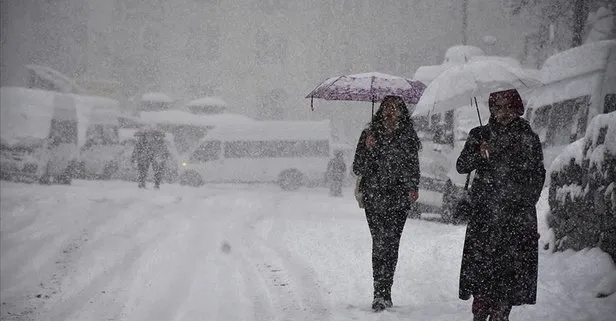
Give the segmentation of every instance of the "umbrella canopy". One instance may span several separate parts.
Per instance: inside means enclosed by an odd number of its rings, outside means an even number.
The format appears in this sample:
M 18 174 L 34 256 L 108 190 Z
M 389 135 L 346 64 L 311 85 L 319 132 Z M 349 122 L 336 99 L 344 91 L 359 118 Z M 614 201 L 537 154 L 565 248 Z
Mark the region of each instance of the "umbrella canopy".
M 328 100 L 364 101 L 374 103 L 380 101 L 386 96 L 390 95 L 399 96 L 406 102 L 412 104 L 416 104 L 421 96 L 426 87 L 422 82 L 396 76 L 375 72 L 366 73 L 333 77 L 326 80 L 315 88 L 306 98 L 318 98 Z
M 516 89 L 522 94 L 527 92 L 541 85 L 538 75 L 530 72 L 518 66 L 494 59 L 472 60 L 470 62 L 459 65 L 453 65 L 434 79 L 425 90 L 414 111 L 413 116 L 423 115 L 451 110 L 465 106 L 467 102 L 472 102 L 473 98 L 485 96 L 492 92 L 510 89 Z

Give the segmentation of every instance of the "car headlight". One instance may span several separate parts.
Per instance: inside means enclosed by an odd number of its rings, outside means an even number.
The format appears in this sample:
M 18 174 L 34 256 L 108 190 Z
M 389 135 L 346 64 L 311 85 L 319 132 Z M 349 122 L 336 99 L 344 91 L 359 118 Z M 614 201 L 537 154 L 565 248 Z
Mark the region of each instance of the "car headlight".
M 187 162 L 185 160 L 183 163 L 182 161 L 182 166 L 185 167 L 187 166 Z

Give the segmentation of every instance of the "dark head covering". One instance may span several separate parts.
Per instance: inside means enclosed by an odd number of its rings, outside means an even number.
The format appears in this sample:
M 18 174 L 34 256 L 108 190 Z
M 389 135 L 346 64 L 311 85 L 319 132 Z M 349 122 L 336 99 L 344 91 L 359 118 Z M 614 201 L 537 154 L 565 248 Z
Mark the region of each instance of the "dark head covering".
M 374 131 L 377 136 L 385 132 L 384 127 L 383 121 L 384 107 L 387 103 L 393 103 L 400 112 L 398 120 L 399 128 L 400 130 L 408 132 L 412 132 L 412 136 L 416 146 L 418 150 L 421 149 L 421 143 L 415 131 L 413 121 L 411 118 L 410 113 L 403 99 L 399 96 L 388 95 L 384 97 L 379 108 L 375 114 L 371 123 L 370 128 Z
M 393 103 L 395 107 L 400 111 L 398 120 L 399 124 L 403 127 L 413 127 L 412 121 L 410 115 L 410 113 L 404 101 L 401 97 L 389 95 L 384 97 L 379 108 L 375 114 L 372 125 L 378 130 L 383 130 L 383 120 L 384 106 L 388 103 Z
M 488 103 L 489 101 L 489 108 L 492 109 L 498 105 L 502 105 L 509 102 L 512 106 L 517 112 L 519 116 L 523 115 L 525 109 L 521 97 L 516 89 L 510 89 L 508 90 L 494 92 L 490 93 Z

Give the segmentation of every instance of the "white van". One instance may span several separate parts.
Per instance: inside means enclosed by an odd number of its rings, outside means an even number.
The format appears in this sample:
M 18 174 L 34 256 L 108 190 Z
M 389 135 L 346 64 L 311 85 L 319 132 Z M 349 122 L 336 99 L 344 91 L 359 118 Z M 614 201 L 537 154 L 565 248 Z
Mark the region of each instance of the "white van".
M 120 114 L 117 110 L 103 106 L 95 106 L 89 113 L 85 142 L 81 148 L 80 157 L 80 170 L 82 171 L 84 178 L 99 179 L 110 179 L 113 174 L 118 170 L 119 162 L 119 156 L 122 150 L 122 147 L 119 140 L 119 119 Z
M 544 85 L 533 93 L 527 105 L 527 113 L 525 117 L 529 120 L 533 129 L 539 134 L 544 150 L 545 168 L 549 168 L 553 160 L 563 149 L 567 145 L 584 136 L 588 124 L 593 117 L 599 114 L 616 111 L 616 40 L 606 40 L 587 44 L 558 53 L 547 59 L 540 70 L 540 77 Z
M 323 181 L 328 162 L 332 154 L 330 146 L 331 138 L 331 129 L 329 121 L 316 122 L 312 121 L 256 121 L 240 125 L 221 125 L 211 130 L 196 148 L 189 153 L 189 158 L 182 163 L 183 171 L 180 178 L 182 184 L 197 186 L 207 182 L 276 182 L 285 190 L 296 189 L 303 185 L 316 185 Z
M 41 157 L 45 155 L 44 151 L 49 151 L 48 144 L 54 130 L 52 119 L 56 119 L 56 125 L 68 121 L 67 116 L 75 129 L 77 154 L 74 158 L 76 163 L 74 174 L 83 174 L 76 177 L 96 176 L 103 176 L 106 164 L 98 166 L 104 158 L 113 157 L 113 153 L 108 153 L 109 140 L 113 144 L 118 144 L 117 135 L 118 121 L 114 118 L 118 109 L 118 104 L 116 100 L 103 97 L 75 94 L 70 94 L 44 90 L 19 87 L 1 87 L 0 92 L 2 119 L 1 133 L 3 153 L 3 168 L 15 168 L 20 166 L 9 159 L 28 159 L 21 168 L 27 168 L 29 175 L 33 177 L 39 175 L 42 168 L 37 168 L 38 174 L 30 173 L 35 166 L 32 164 L 42 161 Z M 72 110 L 72 113 L 61 112 L 55 107 Z M 106 114 L 106 120 L 100 121 L 100 113 Z M 95 133 L 106 133 L 101 136 Z M 95 155 L 105 155 L 103 158 Z M 58 122 L 61 117 L 64 121 Z M 102 139 L 103 136 L 111 139 Z M 59 155 L 57 151 L 52 154 Z

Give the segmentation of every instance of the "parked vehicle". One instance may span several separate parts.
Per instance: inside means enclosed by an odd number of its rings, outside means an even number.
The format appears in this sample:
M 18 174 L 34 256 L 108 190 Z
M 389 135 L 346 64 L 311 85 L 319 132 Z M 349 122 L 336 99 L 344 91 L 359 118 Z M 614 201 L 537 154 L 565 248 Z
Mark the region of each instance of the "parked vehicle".
M 189 185 L 198 186 L 207 182 L 276 182 L 285 190 L 293 190 L 305 185 L 316 185 L 322 183 L 328 162 L 332 155 L 331 145 L 331 130 L 329 121 L 316 122 L 306 121 L 255 121 L 240 125 L 223 125 L 212 129 L 197 147 L 189 153 L 188 159 L 184 161 L 180 182 Z
M 115 154 L 109 150 L 109 141 L 117 143 L 117 119 L 113 122 L 118 106 L 118 101 L 109 98 L 18 87 L 2 87 L 0 96 L 2 116 L 1 134 L 3 151 L 3 168 L 19 168 L 19 172 L 27 172 L 19 174 L 13 170 L 11 175 L 3 175 L 3 177 L 31 177 L 30 180 L 37 180 L 42 177 L 47 167 L 47 157 L 53 156 L 57 161 L 52 161 L 52 169 L 58 173 L 62 170 L 57 168 L 61 164 L 68 164 L 68 160 L 58 161 L 63 157 L 71 159 L 71 177 L 83 178 L 88 177 L 98 178 L 106 176 L 105 171 L 109 172 L 111 161 Z M 60 145 L 52 145 L 56 143 L 66 144 L 66 139 L 76 146 L 76 153 L 72 147 L 60 152 Z M 27 163 L 15 165 L 15 159 L 25 159 Z M 37 173 L 31 174 L 34 162 L 37 164 Z M 101 114 L 108 115 L 101 118 Z
M 86 139 L 84 145 L 81 147 L 79 172 L 83 178 L 96 179 L 110 179 L 119 168 L 119 158 L 122 148 L 119 139 L 119 124 L 118 119 L 119 113 L 114 109 L 102 107 L 94 107 L 90 113 L 89 122 L 86 132 Z
M 547 59 L 540 70 L 541 79 L 544 85 L 533 94 L 527 105 L 526 117 L 535 131 L 539 134 L 544 150 L 544 158 L 547 169 L 564 147 L 582 137 L 591 119 L 598 114 L 604 114 L 616 110 L 616 40 L 607 40 L 587 44 L 558 53 Z
M 47 183 L 57 182 L 70 184 L 73 169 L 78 158 L 79 118 L 75 99 L 72 95 L 40 90 L 12 87 L 2 87 L 0 91 L 1 117 L 2 124 L 0 137 L 2 141 L 1 147 L 2 151 L 0 161 L 2 169 L 2 178 L 6 179 L 32 182 L 39 181 Z

